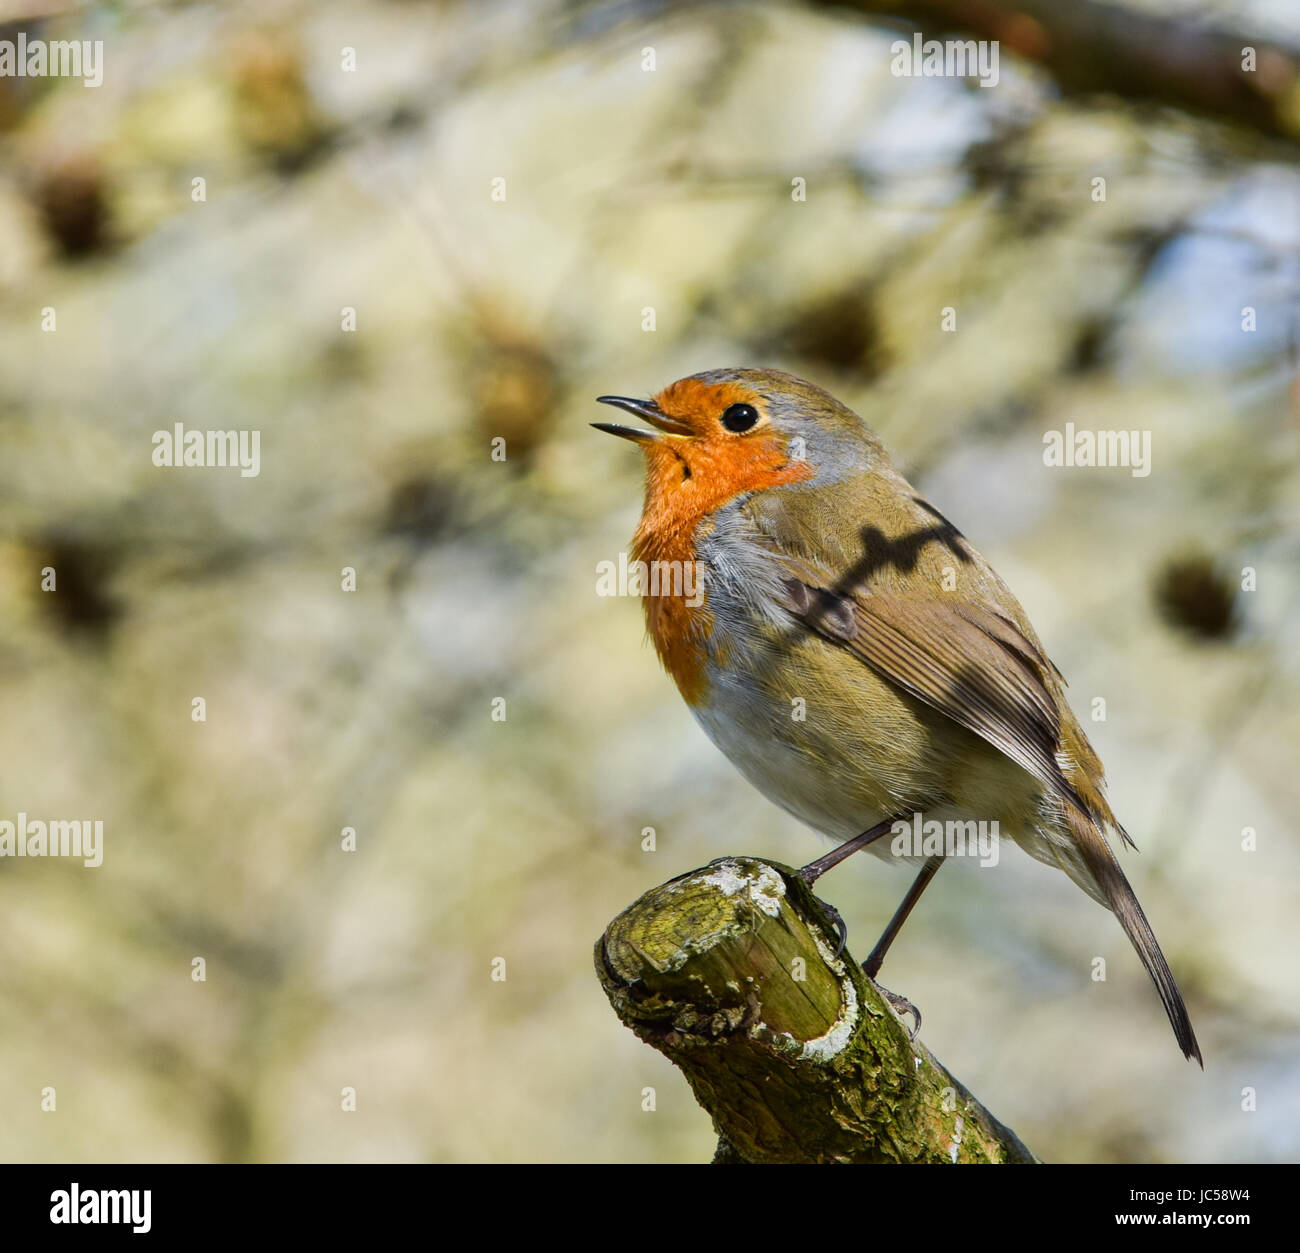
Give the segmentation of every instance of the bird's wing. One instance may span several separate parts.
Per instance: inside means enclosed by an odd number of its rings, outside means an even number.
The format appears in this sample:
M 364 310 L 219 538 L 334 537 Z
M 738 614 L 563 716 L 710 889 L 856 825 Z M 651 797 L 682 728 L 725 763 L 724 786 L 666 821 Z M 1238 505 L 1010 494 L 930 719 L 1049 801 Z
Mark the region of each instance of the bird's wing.
M 786 610 L 816 634 L 842 648 L 883 677 L 988 742 L 1066 800 L 1088 811 L 1056 759 L 1062 733 L 1050 662 L 1008 615 L 966 600 L 930 596 L 922 598 L 884 589 L 837 590 L 832 580 L 804 561 L 787 558 L 790 574 L 783 581 Z

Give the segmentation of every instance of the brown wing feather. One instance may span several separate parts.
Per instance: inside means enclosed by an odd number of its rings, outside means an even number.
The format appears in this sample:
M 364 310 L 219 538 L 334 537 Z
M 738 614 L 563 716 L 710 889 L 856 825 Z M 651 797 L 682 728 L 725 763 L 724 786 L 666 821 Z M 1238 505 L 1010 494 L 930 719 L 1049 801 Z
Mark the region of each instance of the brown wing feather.
M 851 653 L 874 671 L 985 740 L 1069 802 L 1064 815 L 1083 866 L 1119 920 L 1157 988 L 1184 1055 L 1201 1063 L 1201 1054 L 1183 999 L 1151 928 L 1099 825 L 1112 825 L 1127 843 L 1128 836 L 1114 819 L 1100 789 L 1101 766 L 1068 707 L 1062 724 L 1058 673 L 1036 644 L 1006 615 L 966 601 L 911 597 L 888 590 L 863 590 L 845 594 L 830 589 L 805 562 L 797 562 L 798 576 L 785 580 L 786 608 L 811 630 Z M 1067 779 L 1057 755 L 1064 741 L 1085 796 Z
M 845 649 L 882 676 L 987 741 L 1081 811 L 1088 810 L 1056 760 L 1062 729 L 1055 697 L 1047 685 L 1048 664 L 1037 648 L 1009 619 L 972 604 L 871 591 L 845 596 L 801 578 L 787 580 L 787 608 L 812 630 Z

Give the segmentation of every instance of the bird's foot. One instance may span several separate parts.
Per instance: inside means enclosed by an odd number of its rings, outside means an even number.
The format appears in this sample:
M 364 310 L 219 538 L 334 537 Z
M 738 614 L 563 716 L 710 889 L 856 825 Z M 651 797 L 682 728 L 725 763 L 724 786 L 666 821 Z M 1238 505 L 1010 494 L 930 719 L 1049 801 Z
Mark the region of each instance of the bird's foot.
M 847 939 L 847 926 L 840 912 L 832 905 L 818 897 L 813 898 L 821 909 L 829 918 L 836 932 L 836 945 L 833 958 L 838 959 L 844 951 Z
M 836 907 L 814 894 L 813 899 L 829 919 L 835 930 L 837 941 L 833 958 L 838 959 L 844 951 L 847 939 L 847 927 L 842 916 Z M 820 875 L 814 870 L 818 863 L 813 863 L 800 869 L 797 873 L 804 883 L 810 887 Z
M 882 996 L 886 998 L 900 1018 L 904 1018 L 909 1015 L 914 1019 L 914 1025 L 908 1032 L 909 1040 L 914 1040 L 920 1031 L 922 1020 L 921 1011 L 905 997 L 892 992 L 877 983 L 875 985 Z

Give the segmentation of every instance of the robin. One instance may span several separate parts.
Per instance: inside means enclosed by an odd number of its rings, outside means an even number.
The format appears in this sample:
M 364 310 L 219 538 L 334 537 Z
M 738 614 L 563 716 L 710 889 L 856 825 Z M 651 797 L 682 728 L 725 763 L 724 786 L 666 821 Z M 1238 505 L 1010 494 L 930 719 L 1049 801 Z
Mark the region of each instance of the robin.
M 853 412 L 822 389 L 784 372 L 724 368 L 682 378 L 649 400 L 603 395 L 598 400 L 640 417 L 651 429 L 597 422 L 596 428 L 639 444 L 646 462 L 646 492 L 631 554 L 650 571 L 643 602 L 648 629 L 660 659 L 706 734 L 752 784 L 772 801 L 840 845 L 801 871 L 809 883 L 859 849 L 897 857 L 886 836 L 900 823 L 989 821 L 1039 861 L 1056 866 L 1118 918 L 1157 988 L 1184 1056 L 1202 1058 L 1182 997 L 1149 923 L 1111 848 L 1131 841 L 1105 799 L 1103 767 L 1063 695 L 1063 681 L 1014 595 L 966 538 L 895 470 L 878 436 Z M 945 858 L 904 849 L 921 871 L 864 967 L 874 979 L 892 941 Z

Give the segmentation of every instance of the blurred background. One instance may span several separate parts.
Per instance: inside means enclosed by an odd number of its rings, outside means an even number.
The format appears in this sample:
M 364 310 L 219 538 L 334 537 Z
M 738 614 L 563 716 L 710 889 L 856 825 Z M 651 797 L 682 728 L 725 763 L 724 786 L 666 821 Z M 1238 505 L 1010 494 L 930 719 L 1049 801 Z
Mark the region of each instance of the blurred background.
M 74 3 L 0 0 L 0 38 L 103 40 L 103 81 L 0 76 L 0 814 L 104 821 L 104 862 L 0 858 L 0 1158 L 7 1160 L 704 1161 L 715 1137 L 679 1074 L 618 1024 L 593 975 L 592 945 L 615 913 L 665 879 L 732 852 L 803 864 L 826 846 L 756 794 L 703 738 L 646 644 L 637 601 L 597 596 L 597 565 L 625 551 L 640 509 L 640 457 L 590 428 L 597 394 L 647 395 L 687 372 L 732 364 L 781 366 L 828 388 L 876 426 L 903 472 L 978 545 L 1026 605 L 1107 768 L 1113 805 L 1142 850 L 1123 859 L 1185 993 L 1207 1060 L 1204 1074 L 1180 1059 L 1155 994 L 1116 922 L 1061 876 L 1010 848 L 994 872 L 960 864 L 939 877 L 891 954 L 885 980 L 924 1011 L 923 1042 L 1042 1158 L 1058 1161 L 1276 1161 L 1300 1157 L 1300 770 L 1300 167 L 1300 14 L 1291 0 L 1176 3 L 931 0 L 910 4 L 563 2 Z M 860 857 L 823 882 L 862 958 L 907 887 L 906 873 Z M 1044 466 L 1043 434 L 1070 424 L 1152 432 L 1152 473 Z M 914 35 L 998 40 L 998 82 L 891 74 L 892 43 Z M 261 471 L 153 465 L 154 435 L 174 428 L 259 431 Z

